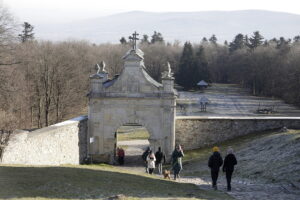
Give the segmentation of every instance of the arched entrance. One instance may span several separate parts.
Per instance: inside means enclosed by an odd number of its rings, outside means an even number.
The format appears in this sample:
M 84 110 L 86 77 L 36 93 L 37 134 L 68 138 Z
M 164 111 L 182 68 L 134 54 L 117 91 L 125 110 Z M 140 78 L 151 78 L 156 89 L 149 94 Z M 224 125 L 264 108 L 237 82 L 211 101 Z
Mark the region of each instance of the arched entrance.
M 132 48 L 123 58 L 125 61 L 124 68 L 121 74 L 112 79 L 108 79 L 108 74 L 105 69 L 103 64 L 95 74 L 91 76 L 91 89 L 89 93 L 89 117 L 88 124 L 89 140 L 88 153 L 92 156 L 95 161 L 114 163 L 114 158 L 116 141 L 115 134 L 119 128 L 125 124 L 138 124 L 144 126 L 150 134 L 149 141 L 155 151 L 160 146 L 167 156 L 170 156 L 175 145 L 175 125 L 176 103 L 176 92 L 173 88 L 174 79 L 169 66 L 169 71 L 164 73 L 161 84 L 152 79 L 146 72 L 143 60 L 143 53 L 140 49 Z
M 122 164 L 121 160 L 118 159 L 118 148 L 121 153 L 121 149 L 125 152 L 125 156 L 124 163 L 125 166 L 139 166 L 143 165 L 143 162 L 141 156 L 146 149 L 150 146 L 151 146 L 149 141 L 150 137 L 150 135 L 146 128 L 138 124 L 124 124 L 124 125 L 118 128 L 115 134 L 116 139 L 115 148 L 115 163 L 119 165 L 123 165 Z

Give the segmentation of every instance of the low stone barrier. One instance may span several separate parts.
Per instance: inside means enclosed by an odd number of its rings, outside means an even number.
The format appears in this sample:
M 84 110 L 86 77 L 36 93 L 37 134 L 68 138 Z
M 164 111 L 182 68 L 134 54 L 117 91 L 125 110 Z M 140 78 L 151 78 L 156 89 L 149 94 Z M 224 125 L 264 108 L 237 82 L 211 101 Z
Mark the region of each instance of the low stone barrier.
M 264 131 L 268 130 L 277 129 L 285 126 L 286 127 L 292 129 L 300 129 L 300 117 L 204 117 L 182 116 L 178 116 L 176 119 L 176 144 L 181 144 L 186 149 L 194 149 L 218 143 L 235 137 L 244 135 L 260 131 Z
M 57 124 L 30 132 L 28 131 L 19 130 L 12 133 L 2 155 L 1 164 L 14 164 L 37 165 L 51 165 L 74 164 L 78 164 L 82 163 L 87 154 L 87 116 L 80 116 Z

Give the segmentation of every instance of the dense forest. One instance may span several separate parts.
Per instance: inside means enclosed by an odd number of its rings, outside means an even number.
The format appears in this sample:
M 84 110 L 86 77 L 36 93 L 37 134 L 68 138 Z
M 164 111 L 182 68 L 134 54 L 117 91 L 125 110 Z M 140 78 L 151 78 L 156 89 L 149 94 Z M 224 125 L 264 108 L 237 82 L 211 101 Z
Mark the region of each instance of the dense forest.
M 20 27 L 15 21 L 13 17 L 4 7 L 0 5 L 0 129 L 8 130 L 40 128 L 87 112 L 87 94 L 89 90 L 89 76 L 95 72 L 94 65 L 104 60 L 111 77 L 121 72 L 123 65 L 122 56 L 131 48 L 131 44 L 126 37 L 120 37 L 120 44 L 92 44 L 87 41 L 66 41 L 56 42 L 35 40 L 34 27 L 25 21 Z M 165 41 L 162 34 L 155 31 L 152 36 L 141 35 L 139 47 L 145 54 L 145 65 L 150 75 L 160 82 L 161 72 L 166 70 L 166 63 L 169 62 L 175 74 L 176 83 L 187 90 L 192 89 L 198 81 L 203 79 L 209 82 L 228 83 L 234 83 L 250 89 L 254 95 L 268 96 L 280 98 L 289 103 L 300 106 L 300 35 L 291 39 L 287 38 L 274 38 L 268 41 L 257 31 L 250 35 L 237 34 L 231 42 L 218 43 L 217 36 L 213 35 L 209 39 L 199 35 L 199 43 L 192 44 L 188 41 L 183 44 L 179 41 L 169 42 Z

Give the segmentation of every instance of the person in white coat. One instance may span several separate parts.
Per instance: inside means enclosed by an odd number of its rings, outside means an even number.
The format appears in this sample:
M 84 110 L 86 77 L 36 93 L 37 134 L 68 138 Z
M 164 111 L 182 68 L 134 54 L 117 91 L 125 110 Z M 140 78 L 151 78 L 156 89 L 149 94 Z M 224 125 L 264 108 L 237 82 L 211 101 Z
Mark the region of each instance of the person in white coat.
M 155 163 L 156 159 L 154 153 L 151 151 L 147 157 L 146 161 L 147 161 L 148 168 L 149 172 L 149 174 L 152 174 L 155 168 Z

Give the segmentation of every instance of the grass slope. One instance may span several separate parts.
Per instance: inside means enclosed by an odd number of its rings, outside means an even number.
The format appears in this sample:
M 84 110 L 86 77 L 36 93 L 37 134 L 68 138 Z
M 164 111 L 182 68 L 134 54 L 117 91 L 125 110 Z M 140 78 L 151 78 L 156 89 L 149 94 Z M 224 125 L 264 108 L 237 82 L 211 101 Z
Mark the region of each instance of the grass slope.
M 114 195 L 123 194 L 128 199 L 191 199 L 232 199 L 227 195 L 221 192 L 207 191 L 199 189 L 196 185 L 176 182 L 161 179 L 156 177 L 143 174 L 135 174 L 131 172 L 123 171 L 107 165 L 79 166 L 49 167 L 13 166 L 2 166 L 0 168 L 0 198 L 3 199 L 9 198 L 14 199 L 41 199 L 45 198 L 58 199 L 105 199 Z
M 254 180 L 259 180 L 265 182 L 287 182 L 300 188 L 300 130 L 290 130 L 286 132 L 269 131 L 240 137 L 225 142 L 217 145 L 220 147 L 221 153 L 224 159 L 226 154 L 226 150 L 230 145 L 234 148 L 236 156 L 238 160 L 238 164 L 236 167 L 235 176 L 243 178 L 248 178 Z M 204 176 L 209 176 L 209 171 L 207 165 L 208 158 L 211 154 L 211 147 L 185 152 L 187 153 L 184 159 L 184 171 L 185 175 Z
M 149 139 L 150 136 L 148 132 L 145 128 L 140 128 L 128 126 L 123 126 L 118 130 L 118 134 L 117 137 L 118 141 L 138 140 L 145 140 Z

